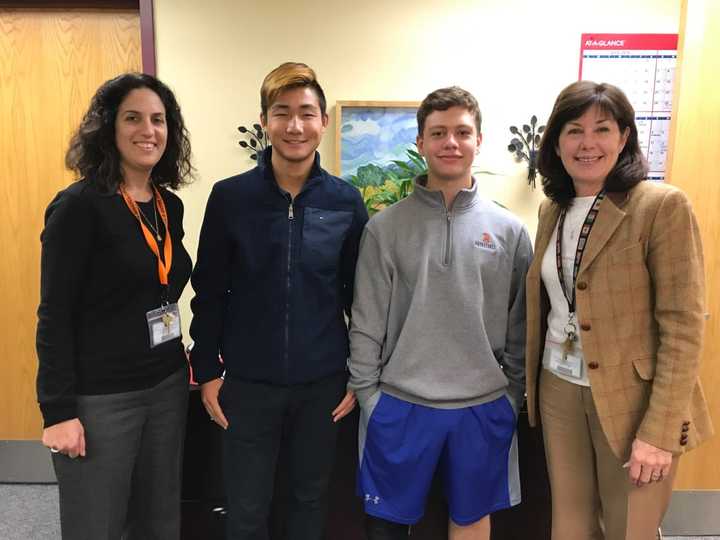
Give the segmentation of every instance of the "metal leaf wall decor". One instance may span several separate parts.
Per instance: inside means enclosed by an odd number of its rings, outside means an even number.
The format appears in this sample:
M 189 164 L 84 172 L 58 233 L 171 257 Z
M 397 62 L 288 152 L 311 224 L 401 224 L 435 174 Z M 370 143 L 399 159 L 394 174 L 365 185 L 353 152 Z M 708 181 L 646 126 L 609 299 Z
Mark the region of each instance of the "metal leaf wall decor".
M 247 139 L 239 141 L 239 145 L 250 152 L 250 159 L 257 161 L 260 153 L 267 148 L 268 144 L 267 135 L 260 124 L 254 123 L 251 130 L 244 126 L 240 126 L 237 128 L 240 133 L 245 135 Z
M 537 118 L 534 114 L 530 120 L 530 124 L 524 124 L 520 130 L 515 126 L 510 126 L 509 130 L 515 136 L 510 142 L 508 146 L 508 151 L 514 153 L 517 160 L 524 160 L 528 162 L 528 183 L 534 190 L 536 186 L 537 166 L 537 151 L 545 125 L 537 126 Z

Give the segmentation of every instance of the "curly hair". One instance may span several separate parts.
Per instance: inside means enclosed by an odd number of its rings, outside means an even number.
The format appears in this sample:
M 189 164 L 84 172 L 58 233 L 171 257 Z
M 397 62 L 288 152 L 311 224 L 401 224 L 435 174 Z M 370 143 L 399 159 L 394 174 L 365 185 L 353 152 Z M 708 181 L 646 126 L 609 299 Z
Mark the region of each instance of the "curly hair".
M 639 145 L 634 109 L 624 93 L 616 86 L 606 83 L 597 83 L 590 81 L 577 81 L 563 89 L 556 100 L 541 141 L 538 153 L 538 169 L 543 178 L 542 182 L 544 194 L 563 208 L 568 207 L 575 195 L 574 185 L 557 152 L 560 134 L 567 122 L 579 119 L 592 105 L 597 105 L 601 111 L 614 119 L 618 124 L 621 133 L 629 128 L 629 135 L 617 162 L 609 173 L 604 183 L 606 191 L 625 191 L 633 187 L 646 178 L 648 171 L 648 166 Z
M 154 185 L 176 189 L 189 183 L 193 177 L 194 169 L 191 163 L 191 147 L 189 137 L 179 106 L 173 93 L 166 85 L 153 76 L 139 73 L 126 73 L 107 81 L 99 87 L 92 99 L 89 108 L 71 139 L 65 158 L 65 167 L 78 173 L 78 178 L 93 183 L 106 193 L 115 192 L 122 180 L 121 159 L 115 140 L 115 121 L 121 103 L 132 90 L 146 87 L 156 93 L 164 105 L 168 132 L 166 148 L 161 158 L 153 168 L 150 175 Z

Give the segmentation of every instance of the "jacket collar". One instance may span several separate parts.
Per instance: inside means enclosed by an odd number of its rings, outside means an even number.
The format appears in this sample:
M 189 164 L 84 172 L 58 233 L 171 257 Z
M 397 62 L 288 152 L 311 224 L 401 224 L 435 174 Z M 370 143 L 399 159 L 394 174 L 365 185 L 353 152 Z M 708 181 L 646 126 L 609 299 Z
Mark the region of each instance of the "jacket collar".
M 596 220 L 589 238 L 586 250 L 583 256 L 579 272 L 583 271 L 591 264 L 607 243 L 627 214 L 623 209 L 630 195 L 630 191 L 620 191 L 618 192 L 607 192 L 605 199 L 601 204 Z M 547 248 L 556 226 L 560 213 L 560 207 L 549 199 L 541 206 L 539 218 L 540 227 L 537 233 L 535 249 L 536 259 L 542 258 Z
M 617 204 L 624 205 L 627 198 L 627 192 L 608 192 L 604 201 L 602 202 L 590 235 L 585 253 L 584 253 L 579 271 L 580 272 L 587 268 L 594 260 L 610 239 L 627 214 Z
M 414 181 L 415 186 L 412 195 L 424 204 L 431 207 L 446 210 L 445 202 L 442 192 L 430 190 L 426 187 L 427 183 L 427 175 L 418 175 Z M 453 204 L 451 211 L 456 212 L 462 212 L 471 208 L 477 201 L 479 197 L 477 191 L 477 181 L 473 176 L 471 188 L 462 189 L 457 195 Z
M 280 189 L 277 183 L 272 166 L 271 157 L 272 159 L 272 146 L 268 146 L 266 149 L 258 153 L 258 168 L 264 178 L 271 182 L 278 190 Z M 313 164 L 310 171 L 307 179 L 303 187 L 303 191 L 313 185 L 322 181 L 324 177 L 324 172 L 320 165 L 320 154 L 316 150 Z
M 605 197 L 609 199 L 614 203 L 616 207 L 621 208 L 623 207 L 629 198 L 629 193 L 631 192 L 627 191 L 607 192 Z

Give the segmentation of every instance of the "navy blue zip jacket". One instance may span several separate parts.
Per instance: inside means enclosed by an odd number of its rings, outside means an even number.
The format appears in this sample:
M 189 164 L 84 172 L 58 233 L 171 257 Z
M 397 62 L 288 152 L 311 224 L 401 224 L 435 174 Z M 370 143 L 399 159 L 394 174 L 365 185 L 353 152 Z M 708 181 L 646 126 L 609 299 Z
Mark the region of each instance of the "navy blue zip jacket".
M 368 216 L 360 194 L 356 188 L 322 169 L 318 153 L 305 186 L 294 200 L 276 184 L 270 160 L 272 149 L 268 148 L 260 157 L 258 166 L 248 172 L 217 182 L 209 197 L 200 236 L 196 265 L 191 279 L 196 295 L 191 303 L 193 318 L 189 333 L 195 342 L 191 357 L 195 379 L 201 384 L 218 377 L 226 370 L 226 377 L 282 385 L 310 382 L 344 370 L 349 352 L 344 312 L 349 315 L 353 294 L 354 275 L 360 237 Z M 224 365 L 219 363 L 218 355 L 222 356 Z

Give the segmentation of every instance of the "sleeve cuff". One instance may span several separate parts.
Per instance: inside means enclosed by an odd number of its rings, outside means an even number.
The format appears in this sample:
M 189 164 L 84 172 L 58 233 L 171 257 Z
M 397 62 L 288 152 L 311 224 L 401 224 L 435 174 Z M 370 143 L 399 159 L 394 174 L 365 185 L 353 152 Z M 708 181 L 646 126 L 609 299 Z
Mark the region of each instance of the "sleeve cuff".
M 47 403 L 41 403 L 40 407 L 44 423 L 44 428 L 78 417 L 76 402 L 74 398 L 61 401 L 63 402 Z
M 202 358 L 198 355 L 197 351 L 193 351 L 189 356 L 189 360 L 195 381 L 200 385 L 223 376 L 225 369 L 224 365 L 219 361 L 219 357 L 215 356 L 215 360 Z
M 365 407 L 370 399 L 378 390 L 378 386 L 367 387 L 360 389 L 355 389 L 348 385 L 348 390 L 353 391 L 360 407 L 363 408 Z

